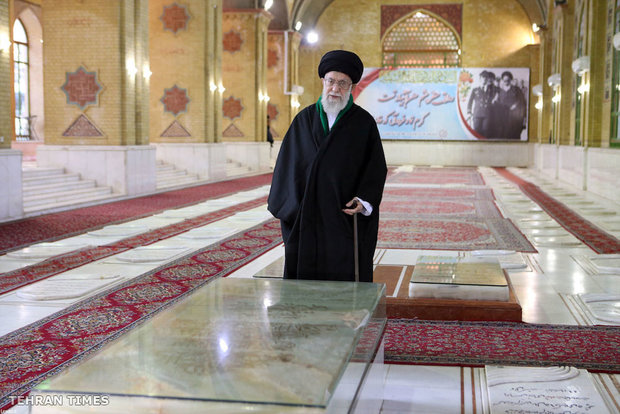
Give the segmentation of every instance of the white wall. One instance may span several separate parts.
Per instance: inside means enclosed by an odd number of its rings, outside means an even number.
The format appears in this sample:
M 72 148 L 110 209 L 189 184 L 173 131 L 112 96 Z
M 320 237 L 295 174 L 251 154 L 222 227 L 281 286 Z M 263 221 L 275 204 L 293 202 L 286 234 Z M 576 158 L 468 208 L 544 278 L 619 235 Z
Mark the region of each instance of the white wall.
M 492 166 L 525 167 L 533 165 L 533 144 L 520 142 L 442 141 L 383 141 L 383 147 L 388 165 L 405 165 L 409 164 L 418 165 L 470 166 Z
M 620 175 L 620 149 L 602 148 L 589 148 L 569 146 L 559 146 L 552 144 L 535 144 L 534 167 L 548 176 L 570 184 L 616 202 L 620 203 L 620 190 L 618 186 Z
M 79 173 L 83 179 L 94 179 L 98 186 L 112 187 L 114 192 L 124 195 L 132 196 L 153 193 L 156 189 L 156 165 L 155 154 L 156 150 L 154 146 L 114 146 L 60 145 L 39 145 L 37 149 L 37 166 L 42 167 L 49 167 L 64 168 L 66 172 Z
M 0 186 L 0 222 L 13 220 L 23 217 L 22 180 L 22 155 L 21 151 L 8 149 L 0 149 Z

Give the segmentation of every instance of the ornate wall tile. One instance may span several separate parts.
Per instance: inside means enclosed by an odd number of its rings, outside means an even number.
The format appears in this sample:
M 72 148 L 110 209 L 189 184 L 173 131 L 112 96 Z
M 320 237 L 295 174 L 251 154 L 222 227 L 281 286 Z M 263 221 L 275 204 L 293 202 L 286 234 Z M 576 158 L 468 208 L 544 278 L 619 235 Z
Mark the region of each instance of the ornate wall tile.
M 233 124 L 231 123 L 223 132 L 223 136 L 226 137 L 244 137 L 244 135 L 242 131 L 237 127 Z
M 176 84 L 171 88 L 164 90 L 164 96 L 159 100 L 164 104 L 164 108 L 165 112 L 169 112 L 174 114 L 175 116 L 182 112 L 187 112 L 187 106 L 190 101 L 187 95 L 187 89 L 179 88 Z
M 187 24 L 190 18 L 189 14 L 186 6 L 180 5 L 175 2 L 169 6 L 165 6 L 162 14 L 160 17 L 161 21 L 163 22 L 164 30 L 169 30 L 176 34 L 180 30 L 187 30 Z
M 65 137 L 100 137 L 104 135 L 94 124 L 94 123 L 83 114 L 82 114 L 61 134 Z
M 175 119 L 164 131 L 160 136 L 163 137 L 191 137 L 191 135 L 187 129 L 180 123 Z
M 241 103 L 241 99 L 237 99 L 233 96 L 231 96 L 224 100 L 222 109 L 223 111 L 223 115 L 233 121 L 235 118 L 239 118 L 243 109 L 243 105 Z
M 240 33 L 233 30 L 231 30 L 223 35 L 223 50 L 232 53 L 240 50 L 243 43 L 243 40 Z
M 271 68 L 277 65 L 280 59 L 279 53 L 277 50 L 273 49 L 269 49 L 268 51 L 267 60 L 267 68 Z
M 276 105 L 269 103 L 268 102 L 267 113 L 268 115 L 271 121 L 272 121 L 276 120 L 279 114 L 279 112 Z
M 67 104 L 74 104 L 83 110 L 89 105 L 98 105 L 98 96 L 102 88 L 97 79 L 97 72 L 88 72 L 81 66 L 74 72 L 66 72 L 66 81 L 61 88 L 65 94 Z

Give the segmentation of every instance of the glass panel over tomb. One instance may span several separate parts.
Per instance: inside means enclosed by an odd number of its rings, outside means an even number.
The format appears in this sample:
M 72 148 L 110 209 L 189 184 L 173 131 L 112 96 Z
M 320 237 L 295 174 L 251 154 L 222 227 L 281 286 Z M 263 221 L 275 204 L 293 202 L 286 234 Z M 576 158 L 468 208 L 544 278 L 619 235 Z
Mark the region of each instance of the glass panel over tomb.
M 108 404 L 97 408 L 98 412 L 115 412 L 131 406 L 131 412 L 138 413 L 156 409 L 169 409 L 173 412 L 238 412 L 249 409 L 253 412 L 347 412 L 354 403 L 365 375 L 375 356 L 385 328 L 385 288 L 383 284 L 223 278 L 210 283 L 179 303 L 104 348 L 97 354 L 65 372 L 42 383 L 36 390 L 37 395 L 61 397 L 66 406 L 70 395 L 101 396 Z M 35 406 L 33 412 L 47 412 L 45 406 Z M 336 402 L 340 405 L 337 411 L 330 409 Z M 338 387 L 344 377 L 346 387 Z

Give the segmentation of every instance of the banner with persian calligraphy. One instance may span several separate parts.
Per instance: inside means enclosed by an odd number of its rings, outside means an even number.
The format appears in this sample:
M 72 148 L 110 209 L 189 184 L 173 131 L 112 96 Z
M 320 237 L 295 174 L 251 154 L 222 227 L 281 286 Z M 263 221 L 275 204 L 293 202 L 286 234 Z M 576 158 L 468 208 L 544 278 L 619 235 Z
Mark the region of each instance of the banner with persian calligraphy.
M 527 141 L 528 125 L 529 68 L 460 68 L 438 69 L 390 69 L 366 68 L 360 81 L 352 93 L 356 104 L 360 105 L 373 115 L 377 123 L 382 139 L 417 140 L 514 140 Z

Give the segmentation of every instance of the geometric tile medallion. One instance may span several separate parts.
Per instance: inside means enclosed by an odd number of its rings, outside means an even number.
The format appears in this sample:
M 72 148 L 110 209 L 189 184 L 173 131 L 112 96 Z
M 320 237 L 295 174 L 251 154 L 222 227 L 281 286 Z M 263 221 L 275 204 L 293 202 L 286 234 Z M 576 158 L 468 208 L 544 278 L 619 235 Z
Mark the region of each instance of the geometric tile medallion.
M 178 5 L 176 2 L 169 6 L 164 6 L 163 12 L 160 18 L 163 23 L 164 30 L 169 30 L 176 34 L 178 30 L 185 29 L 187 28 L 187 23 L 190 17 L 187 11 L 187 6 Z
M 271 68 L 277 65 L 280 58 L 279 59 L 279 54 L 278 50 L 270 49 L 268 49 L 267 62 L 267 68 Z
M 160 100 L 164 104 L 164 108 L 165 112 L 169 112 L 174 114 L 175 116 L 182 112 L 186 112 L 188 104 L 190 100 L 187 96 L 187 89 L 180 88 L 175 84 L 172 88 L 164 89 L 164 94 Z
M 243 109 L 243 107 L 241 103 L 241 99 L 237 99 L 232 96 L 224 100 L 222 108 L 223 112 L 223 116 L 224 116 L 232 120 L 239 117 Z
M 276 105 L 269 103 L 268 102 L 267 113 L 269 116 L 270 120 L 276 120 L 279 113 L 279 112 Z
M 191 137 L 191 134 L 175 119 L 166 129 L 160 136 L 163 137 Z
M 226 137 L 244 137 L 244 135 L 242 131 L 232 123 L 223 131 L 223 136 Z
M 229 52 L 235 52 L 240 50 L 243 42 L 242 38 L 240 33 L 232 30 L 223 35 L 223 50 Z
M 103 136 L 103 133 L 96 127 L 92 121 L 87 118 L 84 114 L 82 114 L 61 134 L 66 137 L 98 137 Z
M 102 88 L 97 79 L 97 72 L 87 72 L 84 67 L 80 66 L 75 72 L 66 72 L 66 80 L 61 88 L 65 94 L 67 104 L 73 104 L 84 110 L 87 105 L 98 105 L 98 95 Z

